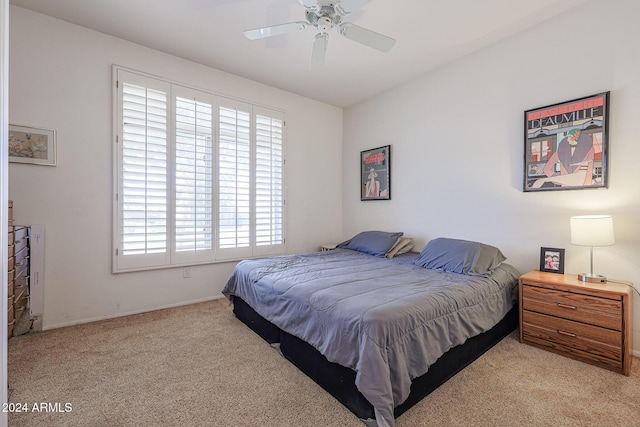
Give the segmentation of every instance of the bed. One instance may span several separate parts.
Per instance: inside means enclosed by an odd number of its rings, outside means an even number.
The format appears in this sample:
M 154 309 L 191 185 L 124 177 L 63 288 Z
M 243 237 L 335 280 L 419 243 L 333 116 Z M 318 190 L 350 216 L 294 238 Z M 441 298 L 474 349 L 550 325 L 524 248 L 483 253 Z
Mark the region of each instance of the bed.
M 340 401 L 368 426 L 393 426 L 397 417 L 512 331 L 517 326 L 517 282 L 519 275 L 497 248 L 476 242 L 441 238 L 430 241 L 420 254 L 410 252 L 386 257 L 400 239 L 401 233 L 366 232 L 355 236 L 331 251 L 240 261 L 223 289 L 223 294 L 233 302 L 235 315 L 267 341 L 278 346 L 283 355 Z

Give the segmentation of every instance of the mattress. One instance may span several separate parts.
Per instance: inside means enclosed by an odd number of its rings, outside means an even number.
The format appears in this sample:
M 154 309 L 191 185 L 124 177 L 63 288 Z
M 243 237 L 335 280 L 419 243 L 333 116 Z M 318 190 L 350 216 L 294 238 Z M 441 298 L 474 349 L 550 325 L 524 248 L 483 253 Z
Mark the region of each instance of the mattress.
M 409 394 L 412 380 L 424 374 L 439 357 L 450 349 L 465 342 L 468 338 L 489 330 L 505 316 L 516 300 L 518 271 L 504 262 L 487 277 L 470 276 L 427 269 L 412 264 L 415 254 L 388 259 L 346 249 L 337 249 L 333 251 L 241 261 L 222 291 L 229 298 L 238 296 L 263 317 L 282 330 L 308 343 L 315 348 L 330 362 L 355 370 L 357 388 L 374 407 L 378 426 L 394 425 L 394 408 L 406 400 Z

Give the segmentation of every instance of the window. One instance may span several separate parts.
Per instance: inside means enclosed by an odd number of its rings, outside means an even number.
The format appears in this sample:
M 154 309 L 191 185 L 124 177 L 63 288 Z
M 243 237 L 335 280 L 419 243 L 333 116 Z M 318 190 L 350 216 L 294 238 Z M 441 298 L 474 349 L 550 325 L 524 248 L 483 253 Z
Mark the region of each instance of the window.
M 251 208 L 249 187 L 251 167 L 250 163 L 251 151 L 250 121 L 251 117 L 248 106 L 228 101 L 219 108 L 219 171 L 218 176 L 219 200 L 218 215 L 219 213 L 220 248 L 227 249 L 236 249 L 250 247 L 250 220 Z
M 283 122 L 265 114 L 257 113 L 255 117 L 256 123 L 256 159 L 255 163 L 256 185 L 256 231 L 256 246 L 268 246 L 281 244 L 284 240 L 282 227 L 283 213 L 283 154 L 282 150 Z
M 284 253 L 284 171 L 283 136 L 284 118 L 281 112 L 257 106 L 116 68 L 116 142 L 114 224 L 114 272 L 167 267 Z

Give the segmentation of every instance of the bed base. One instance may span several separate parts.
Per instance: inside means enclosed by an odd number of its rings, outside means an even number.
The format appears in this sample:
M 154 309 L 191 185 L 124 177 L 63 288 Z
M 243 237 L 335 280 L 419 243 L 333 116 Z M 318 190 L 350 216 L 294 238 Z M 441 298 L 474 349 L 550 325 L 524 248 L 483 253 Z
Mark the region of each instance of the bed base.
M 280 343 L 280 350 L 286 358 L 328 392 L 358 417 L 363 420 L 375 419 L 374 408 L 358 390 L 355 384 L 356 372 L 338 364 L 330 362 L 310 344 L 280 329 L 262 317 L 240 298 L 233 297 L 234 315 L 269 343 Z M 469 339 L 462 345 L 454 347 L 442 356 L 432 365 L 427 373 L 413 380 L 409 397 L 394 409 L 394 417 L 398 417 L 487 351 L 518 327 L 518 309 L 514 306 L 501 321 L 488 331 Z

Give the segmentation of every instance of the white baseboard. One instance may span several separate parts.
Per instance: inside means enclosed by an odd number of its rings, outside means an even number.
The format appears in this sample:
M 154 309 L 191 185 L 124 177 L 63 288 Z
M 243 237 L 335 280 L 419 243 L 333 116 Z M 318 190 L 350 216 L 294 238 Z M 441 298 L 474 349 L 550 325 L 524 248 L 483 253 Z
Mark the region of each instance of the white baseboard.
M 100 317 L 92 318 L 69 322 L 54 324 L 45 326 L 43 330 L 55 329 L 70 326 L 117 318 L 132 315 L 150 312 L 165 309 L 177 307 L 215 300 L 224 298 L 223 294 L 218 296 L 188 301 L 172 304 L 150 308 L 104 316 Z

